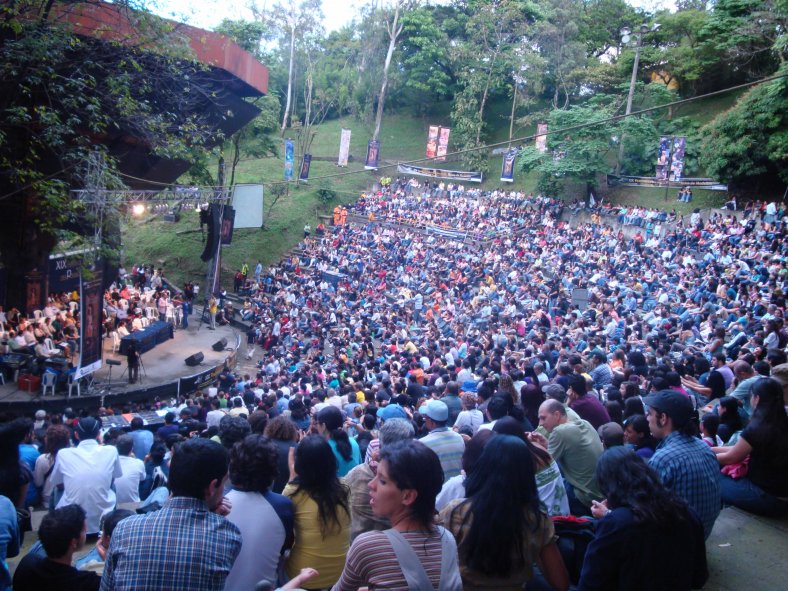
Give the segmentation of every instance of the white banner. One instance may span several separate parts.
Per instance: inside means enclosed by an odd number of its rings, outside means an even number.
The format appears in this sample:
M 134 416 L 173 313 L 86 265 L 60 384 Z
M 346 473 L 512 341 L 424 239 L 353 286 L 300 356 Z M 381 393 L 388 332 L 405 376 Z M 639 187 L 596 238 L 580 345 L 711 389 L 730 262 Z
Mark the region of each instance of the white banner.
M 341 129 L 341 135 L 339 152 L 338 161 L 338 166 L 346 167 L 348 163 L 349 152 L 351 135 L 351 129 Z

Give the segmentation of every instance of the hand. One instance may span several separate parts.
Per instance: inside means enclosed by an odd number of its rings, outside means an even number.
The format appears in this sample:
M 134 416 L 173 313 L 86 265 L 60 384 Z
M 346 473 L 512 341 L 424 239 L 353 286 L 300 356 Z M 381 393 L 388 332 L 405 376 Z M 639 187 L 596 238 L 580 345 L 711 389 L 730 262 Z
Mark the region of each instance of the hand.
M 301 570 L 298 575 L 292 579 L 286 584 L 281 589 L 296 589 L 300 587 L 305 582 L 320 574 L 316 569 L 310 567 L 306 567 Z
M 227 516 L 231 511 L 232 505 L 229 499 L 225 495 L 222 499 L 213 512 L 219 515 L 223 516 Z
M 297 476 L 295 469 L 295 454 L 296 448 L 291 446 L 288 451 L 288 457 L 289 477 L 289 481 L 293 481 Z
M 527 437 L 530 442 L 543 448 L 547 449 L 548 445 L 547 439 L 540 433 L 535 431 L 527 433 Z
M 102 542 L 101 538 L 100 537 L 99 539 L 96 543 L 95 547 L 102 561 L 106 561 L 107 549 Z
M 593 517 L 597 519 L 601 519 L 605 517 L 611 511 L 607 505 L 607 501 L 606 499 L 600 502 L 592 501 L 591 513 Z

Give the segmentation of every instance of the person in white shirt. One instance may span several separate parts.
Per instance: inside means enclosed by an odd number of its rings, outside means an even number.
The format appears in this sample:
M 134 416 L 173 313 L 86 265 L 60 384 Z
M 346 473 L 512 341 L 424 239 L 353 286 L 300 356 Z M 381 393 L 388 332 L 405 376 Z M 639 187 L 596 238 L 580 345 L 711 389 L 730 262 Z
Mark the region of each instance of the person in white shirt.
M 79 442 L 78 447 L 59 450 L 51 477 L 53 486 L 64 485 L 64 492 L 56 508 L 72 504 L 79 504 L 86 512 L 87 535 L 100 532 L 100 518 L 105 512 L 114 508 L 116 504 L 116 495 L 112 488 L 113 481 L 123 475 L 117 449 L 112 446 L 101 446 L 98 440 L 102 423 L 94 417 L 84 417 L 79 420 L 74 433 Z
M 134 441 L 130 435 L 122 435 L 117 439 L 115 443 L 118 453 L 122 471 L 122 476 L 115 479 L 115 489 L 118 503 L 133 503 L 140 502 L 139 489 L 140 483 L 145 479 L 146 473 L 144 463 L 142 460 L 132 456 Z

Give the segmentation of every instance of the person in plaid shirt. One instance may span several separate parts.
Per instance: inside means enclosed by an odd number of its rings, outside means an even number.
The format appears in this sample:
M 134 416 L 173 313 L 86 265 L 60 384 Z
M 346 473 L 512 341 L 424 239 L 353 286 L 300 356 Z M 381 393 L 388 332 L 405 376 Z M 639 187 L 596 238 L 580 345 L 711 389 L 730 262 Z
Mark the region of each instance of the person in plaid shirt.
M 149 590 L 186 591 L 221 591 L 241 548 L 241 534 L 237 527 L 223 516 L 229 512 L 229 505 L 223 496 L 228 470 L 228 453 L 221 445 L 206 439 L 190 439 L 175 449 L 170 465 L 169 484 L 172 494 L 160 510 L 149 514 L 130 517 L 118 524 L 113 534 L 101 583 L 101 591 Z

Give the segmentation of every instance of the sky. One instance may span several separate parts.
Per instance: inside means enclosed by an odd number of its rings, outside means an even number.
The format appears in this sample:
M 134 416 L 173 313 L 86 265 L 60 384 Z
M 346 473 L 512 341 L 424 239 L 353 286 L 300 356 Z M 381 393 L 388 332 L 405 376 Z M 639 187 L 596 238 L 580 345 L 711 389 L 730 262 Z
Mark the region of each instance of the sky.
M 251 19 L 252 15 L 248 8 L 249 0 L 154 0 L 151 7 L 153 11 L 161 16 L 202 28 L 211 30 L 224 19 Z M 368 4 L 371 0 L 323 0 L 324 26 L 327 32 L 339 29 L 352 20 L 358 7 Z M 665 7 L 671 9 L 675 7 L 675 0 L 630 0 L 631 4 L 653 11 Z M 272 5 L 275 0 L 256 0 L 259 6 Z

